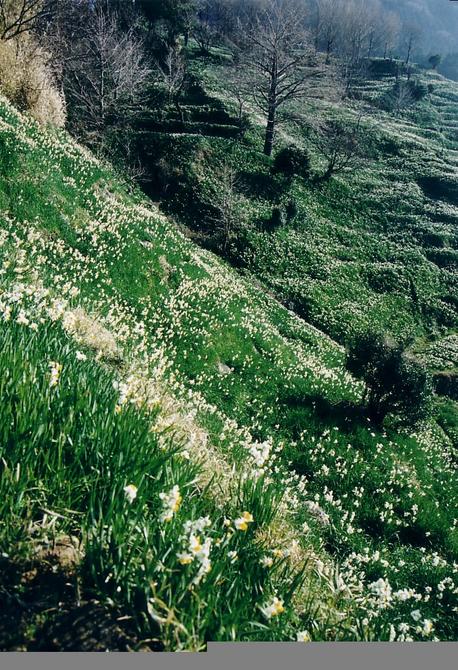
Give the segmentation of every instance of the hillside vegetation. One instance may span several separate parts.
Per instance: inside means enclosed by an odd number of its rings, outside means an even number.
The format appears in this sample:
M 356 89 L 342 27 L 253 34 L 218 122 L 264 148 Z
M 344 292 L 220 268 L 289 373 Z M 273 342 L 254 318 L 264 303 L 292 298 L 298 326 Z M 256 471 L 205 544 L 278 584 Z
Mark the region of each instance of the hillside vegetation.
M 437 30 L 448 24 L 445 11 L 433 21 L 378 0 L 61 0 L 0 0 L 0 605 L 0 649 L 7 651 L 204 651 L 209 641 L 436 641 L 457 639 L 458 290 L 457 285 L 458 156 L 458 86 L 437 73 L 453 69 L 455 41 L 451 30 L 438 45 Z
M 312 159 L 312 176 L 307 179 L 273 173 L 272 162 L 259 152 L 262 128 L 257 124 L 249 130 L 242 144 L 223 136 L 237 133 L 234 102 L 224 89 L 224 66 L 204 67 L 197 57 L 194 67 L 205 84 L 199 91 L 199 103 L 184 99 L 183 110 L 190 118 L 208 108 L 206 122 L 175 124 L 173 133 L 150 129 L 145 121 L 140 136 L 145 163 L 152 165 L 154 178 L 147 189 L 163 200 L 164 209 L 179 217 L 194 233 L 195 239 L 209 248 L 214 248 L 249 275 L 275 293 L 278 298 L 310 322 L 342 342 L 373 323 L 399 337 L 435 339 L 451 334 L 457 323 L 456 286 L 456 174 L 458 138 L 456 131 L 456 86 L 437 75 L 427 75 L 433 91 L 424 102 L 397 117 L 380 109 L 381 101 L 393 87 L 396 79 L 388 77 L 370 80 L 358 88 L 358 100 L 345 104 L 312 98 L 296 111 L 305 114 L 300 124 L 288 122 L 279 129 L 278 150 L 291 144 L 307 149 Z M 362 118 L 365 154 L 351 172 L 325 183 L 315 180 L 326 168 L 306 130 L 319 117 L 343 119 L 349 125 Z M 222 248 L 216 221 L 223 191 L 229 191 L 237 221 L 228 244 Z M 224 124 L 209 123 L 211 119 L 223 118 L 222 106 L 227 118 Z M 227 170 L 236 175 L 228 188 Z M 287 208 L 292 201 L 294 214 L 289 218 Z
M 231 132 L 232 102 L 218 82 L 218 65 L 203 68 L 197 57 L 198 91 L 219 108 L 221 123 L 208 135 L 179 127 L 142 129 L 141 143 L 150 165 L 161 166 L 176 187 L 163 198 L 160 183 L 146 186 L 162 203 L 163 211 L 62 131 L 42 128 L 0 97 L 0 255 L 1 513 L 0 644 L 3 649 L 130 649 L 203 650 L 208 640 L 456 640 L 457 513 L 455 404 L 449 399 L 436 404 L 436 416 L 413 432 L 389 422 L 384 430 L 371 425 L 361 408 L 365 387 L 345 369 L 345 338 L 375 323 L 393 335 L 405 337 L 435 372 L 456 372 L 456 119 L 453 108 L 458 92 L 452 84 L 436 76 L 434 94 L 414 116 L 395 117 L 380 111 L 364 120 L 373 144 L 373 157 L 352 174 L 324 183 L 272 175 L 271 162 L 259 152 L 259 127 L 253 114 L 244 144 L 217 135 Z M 244 228 L 223 248 L 208 228 L 219 193 L 227 189 L 228 167 L 237 174 L 230 191 Z M 269 230 L 273 207 L 282 208 L 295 201 L 295 219 Z M 283 143 L 309 146 L 295 124 L 283 126 Z M 356 116 L 374 92 L 369 83 L 345 113 Z M 311 149 L 313 170 L 321 171 L 320 158 Z M 225 260 L 196 245 L 190 237 L 217 251 Z M 429 118 L 440 113 L 442 131 Z

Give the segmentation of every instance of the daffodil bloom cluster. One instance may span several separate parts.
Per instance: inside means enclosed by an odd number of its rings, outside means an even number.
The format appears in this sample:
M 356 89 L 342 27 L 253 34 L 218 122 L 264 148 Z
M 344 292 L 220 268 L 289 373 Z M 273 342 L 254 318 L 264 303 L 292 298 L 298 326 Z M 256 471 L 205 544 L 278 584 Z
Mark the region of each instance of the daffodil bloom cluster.
M 244 511 L 241 517 L 234 520 L 234 525 L 237 530 L 244 532 L 248 530 L 248 524 L 253 523 L 254 519 L 251 513 Z
M 274 617 L 279 616 L 285 610 L 283 601 L 276 596 L 274 596 L 270 602 L 261 607 L 261 611 L 265 618 L 269 620 Z
M 369 584 L 369 589 L 378 599 L 380 608 L 383 609 L 389 606 L 392 600 L 392 589 L 388 581 L 381 578 L 374 583 Z
M 166 522 L 170 522 L 178 511 L 180 507 L 182 501 L 182 497 L 180 493 L 178 485 L 176 485 L 168 492 L 163 492 L 158 495 L 162 501 L 163 506 L 163 510 L 161 516 L 161 521 Z
M 49 384 L 51 388 L 56 386 L 59 382 L 60 376 L 62 370 L 62 366 L 60 363 L 52 361 L 49 365 L 50 369 L 50 380 Z
M 211 571 L 211 564 L 210 555 L 212 544 L 212 538 L 208 537 L 203 537 L 203 533 L 211 524 L 209 517 L 202 517 L 194 521 L 187 521 L 184 526 L 184 533 L 181 539 L 186 545 L 186 550 L 177 553 L 178 562 L 184 566 L 197 563 L 198 569 L 191 583 L 196 585 L 200 583 L 203 577 Z
M 138 490 L 137 488 L 134 484 L 130 484 L 124 487 L 124 489 L 125 497 L 130 504 L 134 501 L 137 496 L 137 492 Z

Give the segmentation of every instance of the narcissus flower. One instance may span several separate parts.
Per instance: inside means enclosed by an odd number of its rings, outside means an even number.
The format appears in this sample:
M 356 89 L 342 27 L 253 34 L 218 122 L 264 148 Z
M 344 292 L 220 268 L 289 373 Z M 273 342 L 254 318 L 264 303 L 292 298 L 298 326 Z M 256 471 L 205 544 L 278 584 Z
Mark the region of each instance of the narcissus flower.
M 248 527 L 248 524 L 253 522 L 254 520 L 253 516 L 249 512 L 245 511 L 240 518 L 234 520 L 234 525 L 237 530 L 243 531 L 247 531 Z
M 130 504 L 134 501 L 137 496 L 137 493 L 138 489 L 134 484 L 130 484 L 124 487 L 124 492 L 127 499 Z
M 263 567 L 271 567 L 273 564 L 273 558 L 269 556 L 263 556 L 265 557 L 261 558 L 260 562 Z
M 411 612 L 411 615 L 414 620 L 415 621 L 419 621 L 421 617 L 421 614 L 419 610 L 415 610 Z
M 178 485 L 175 485 L 172 490 L 166 493 L 164 492 L 160 493 L 159 496 L 163 503 L 163 512 L 161 516 L 161 520 L 167 522 L 171 521 L 174 515 L 179 509 L 182 501 L 182 497 L 180 493 Z
M 274 596 L 271 602 L 260 608 L 263 614 L 267 619 L 271 619 L 271 618 L 279 615 L 284 612 L 284 606 L 283 601 L 276 596 Z
M 194 554 L 199 554 L 202 550 L 202 544 L 199 537 L 191 534 L 189 544 L 190 551 Z
M 192 555 L 188 553 L 185 552 L 181 552 L 176 555 L 181 565 L 187 565 L 191 563 L 194 559 Z
M 297 641 L 300 642 L 309 642 L 311 639 L 309 634 L 308 631 L 299 631 L 297 634 Z
M 60 376 L 60 374 L 62 370 L 62 366 L 60 363 L 52 361 L 52 362 L 48 363 L 51 370 L 50 384 L 49 382 L 50 387 L 54 387 L 58 384 Z

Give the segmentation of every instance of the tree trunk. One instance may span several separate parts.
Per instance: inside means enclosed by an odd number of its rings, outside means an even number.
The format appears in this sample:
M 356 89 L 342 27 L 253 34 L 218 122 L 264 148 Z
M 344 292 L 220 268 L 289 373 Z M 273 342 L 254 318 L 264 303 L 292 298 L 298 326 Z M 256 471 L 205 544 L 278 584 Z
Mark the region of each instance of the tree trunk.
M 408 45 L 408 50 L 406 59 L 405 64 L 408 65 L 410 61 L 411 52 L 412 48 L 412 40 L 410 37 Z
M 373 46 L 373 42 L 374 38 L 373 34 L 371 34 L 369 42 L 368 51 L 368 58 L 371 58 L 372 54 Z
M 268 115 L 267 125 L 265 134 L 264 153 L 265 155 L 270 157 L 272 154 L 274 139 L 276 119 L 276 108 L 274 104 L 271 104 L 269 108 Z
M 270 77 L 270 87 L 268 101 L 268 111 L 267 124 L 265 133 L 264 154 L 269 157 L 272 155 L 274 140 L 276 120 L 277 102 L 278 72 L 278 66 L 277 53 L 275 53 L 271 62 Z

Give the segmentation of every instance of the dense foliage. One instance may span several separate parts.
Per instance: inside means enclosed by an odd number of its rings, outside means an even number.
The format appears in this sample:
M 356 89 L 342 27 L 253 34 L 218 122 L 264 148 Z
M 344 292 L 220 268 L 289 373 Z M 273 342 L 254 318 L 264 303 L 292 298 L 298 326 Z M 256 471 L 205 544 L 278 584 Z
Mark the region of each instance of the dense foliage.
M 376 333 L 368 332 L 356 339 L 350 347 L 347 364 L 349 370 L 358 377 L 364 379 L 367 386 L 367 401 L 369 417 L 377 425 L 381 425 L 389 413 L 395 413 L 399 415 L 409 424 L 415 424 L 426 419 L 431 403 L 431 384 L 426 371 L 422 365 L 406 353 L 402 344 L 394 342 Z

